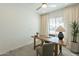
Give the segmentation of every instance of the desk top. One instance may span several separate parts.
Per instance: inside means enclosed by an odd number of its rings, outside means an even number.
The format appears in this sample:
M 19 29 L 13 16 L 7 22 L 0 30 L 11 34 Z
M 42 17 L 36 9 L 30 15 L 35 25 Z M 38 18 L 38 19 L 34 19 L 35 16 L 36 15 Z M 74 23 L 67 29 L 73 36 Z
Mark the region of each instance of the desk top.
M 65 45 L 64 45 L 63 41 L 60 41 L 57 36 L 53 37 L 48 37 L 44 35 L 39 35 L 38 37 L 36 36 L 32 36 L 32 38 L 36 38 L 44 41 L 47 41 L 56 43 L 60 45 L 67 46 Z

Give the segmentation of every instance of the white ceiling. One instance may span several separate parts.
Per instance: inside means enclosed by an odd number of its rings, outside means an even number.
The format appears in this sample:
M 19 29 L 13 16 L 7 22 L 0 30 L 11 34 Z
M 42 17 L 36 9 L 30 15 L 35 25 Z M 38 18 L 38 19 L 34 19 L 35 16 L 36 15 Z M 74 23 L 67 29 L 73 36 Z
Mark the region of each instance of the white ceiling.
M 60 9 L 66 7 L 70 5 L 73 5 L 75 3 L 48 3 L 48 7 L 46 8 L 41 8 L 38 10 L 36 10 L 36 9 L 40 7 L 42 4 L 43 3 L 40 3 L 36 4 L 36 6 L 35 11 L 37 12 L 35 13 L 41 14 L 48 13 L 52 11 L 54 11 L 58 9 Z M 56 5 L 56 7 L 49 7 L 53 5 Z
M 8 5 L 21 7 L 28 8 L 26 9 L 32 10 L 37 13 L 40 14 L 48 13 L 52 11 L 56 11 L 55 10 L 63 8 L 67 6 L 75 4 L 76 3 L 48 3 L 48 6 L 56 5 L 56 7 L 53 7 L 41 8 L 39 10 L 35 10 L 38 8 L 43 4 L 41 3 L 12 3 L 14 4 L 10 3 L 11 4 L 4 3 L 6 4 L 0 4 L 0 8 L 2 6 L 7 6 Z

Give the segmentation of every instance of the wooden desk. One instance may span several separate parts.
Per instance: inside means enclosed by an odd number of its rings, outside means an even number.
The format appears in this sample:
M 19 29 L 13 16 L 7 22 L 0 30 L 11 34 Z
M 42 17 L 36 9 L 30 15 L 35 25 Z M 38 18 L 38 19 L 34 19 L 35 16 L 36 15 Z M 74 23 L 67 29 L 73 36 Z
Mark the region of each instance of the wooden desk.
M 48 37 L 44 35 L 40 35 L 39 37 L 35 36 L 32 36 L 33 39 L 34 37 L 34 49 L 38 46 L 42 46 L 46 40 L 48 42 L 56 43 L 55 48 L 55 55 L 58 55 L 58 48 L 59 50 L 58 46 L 60 46 L 62 49 L 62 45 L 65 45 L 61 43 L 57 37 Z M 37 39 L 41 40 L 41 44 L 36 45 L 36 39 Z M 60 52 L 61 52 L 61 51 L 60 50 Z

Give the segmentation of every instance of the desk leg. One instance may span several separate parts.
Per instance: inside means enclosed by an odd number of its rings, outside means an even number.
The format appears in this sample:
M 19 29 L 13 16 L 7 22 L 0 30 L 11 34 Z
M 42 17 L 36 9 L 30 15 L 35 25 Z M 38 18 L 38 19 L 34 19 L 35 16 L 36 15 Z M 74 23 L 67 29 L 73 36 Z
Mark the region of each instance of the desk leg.
M 44 41 L 42 39 L 41 42 L 41 46 L 43 46 Z
M 55 56 L 59 55 L 58 54 L 58 44 L 56 44 L 55 47 Z
M 59 55 L 63 54 L 62 53 L 62 45 L 60 45 L 59 48 L 60 50 Z
M 34 49 L 35 51 L 36 42 L 36 38 L 34 38 Z

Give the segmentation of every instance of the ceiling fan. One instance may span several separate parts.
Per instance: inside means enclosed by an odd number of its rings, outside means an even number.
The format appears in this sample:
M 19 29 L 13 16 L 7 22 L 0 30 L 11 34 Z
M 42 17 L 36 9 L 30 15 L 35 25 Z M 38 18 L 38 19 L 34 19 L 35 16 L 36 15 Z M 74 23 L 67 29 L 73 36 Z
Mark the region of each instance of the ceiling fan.
M 53 4 L 51 5 L 47 3 L 42 3 L 41 6 L 40 6 L 35 10 L 40 10 L 42 8 L 54 7 L 55 7 L 57 6 Z

